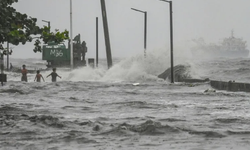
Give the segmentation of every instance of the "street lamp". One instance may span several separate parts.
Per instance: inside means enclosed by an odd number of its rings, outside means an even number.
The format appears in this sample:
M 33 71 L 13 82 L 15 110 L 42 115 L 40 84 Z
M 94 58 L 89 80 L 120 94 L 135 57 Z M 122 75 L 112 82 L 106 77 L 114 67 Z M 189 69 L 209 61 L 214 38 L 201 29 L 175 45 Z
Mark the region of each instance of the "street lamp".
M 142 11 L 134 8 L 131 8 L 132 10 L 137 11 L 143 13 L 144 13 L 144 57 L 146 57 L 146 53 L 147 41 L 147 12 L 146 11 Z
M 162 0 L 159 1 L 167 2 L 169 3 L 170 11 L 170 40 L 171 54 L 171 83 L 174 83 L 174 72 L 173 57 L 173 22 L 172 13 L 173 15 L 172 6 L 172 1 Z
M 44 22 L 48 23 L 49 31 L 50 29 L 50 21 L 42 20 Z

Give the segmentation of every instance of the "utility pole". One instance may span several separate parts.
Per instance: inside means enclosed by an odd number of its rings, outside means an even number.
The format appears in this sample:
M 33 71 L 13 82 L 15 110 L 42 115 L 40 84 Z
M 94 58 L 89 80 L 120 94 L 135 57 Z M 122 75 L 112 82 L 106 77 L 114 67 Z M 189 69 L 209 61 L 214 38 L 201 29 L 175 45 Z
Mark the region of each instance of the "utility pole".
M 96 67 L 98 67 L 98 58 L 99 60 L 98 55 L 99 48 L 98 43 L 99 45 L 98 36 L 98 17 L 96 17 Z
M 144 15 L 144 56 L 146 59 L 146 55 L 147 43 L 147 12 L 145 12 Z
M 74 67 L 73 60 L 73 29 L 72 25 L 73 27 L 72 22 L 72 0 L 70 0 L 70 52 L 71 60 L 70 58 L 71 69 L 75 68 Z
M 108 68 L 110 69 L 112 66 L 112 59 L 111 48 L 110 43 L 109 32 L 108 27 L 107 14 L 106 9 L 105 0 L 100 0 L 101 4 L 102 14 L 103 22 L 104 34 L 105 38 L 106 52 L 107 58 Z
M 174 83 L 174 71 L 173 56 L 173 19 L 172 15 L 173 17 L 172 5 L 172 1 L 169 1 L 170 7 L 170 33 L 171 47 L 171 83 Z

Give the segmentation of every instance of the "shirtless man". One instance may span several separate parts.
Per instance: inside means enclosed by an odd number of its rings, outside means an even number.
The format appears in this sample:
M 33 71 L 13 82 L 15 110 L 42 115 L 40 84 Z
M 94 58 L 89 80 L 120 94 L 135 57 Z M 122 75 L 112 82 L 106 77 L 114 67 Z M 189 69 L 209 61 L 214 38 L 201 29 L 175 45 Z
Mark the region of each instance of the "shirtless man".
M 41 82 L 41 78 L 42 78 L 44 82 L 45 82 L 45 81 L 42 75 L 41 75 L 39 70 L 38 70 L 36 75 L 34 81 L 39 82 Z
M 21 81 L 23 81 L 27 82 L 27 74 L 28 72 L 25 65 L 22 66 L 23 68 L 21 71 L 22 74 Z
M 56 68 L 53 68 L 53 72 L 46 77 L 52 76 L 52 82 L 56 82 L 56 77 L 62 78 L 60 77 L 62 76 L 59 76 L 56 72 Z

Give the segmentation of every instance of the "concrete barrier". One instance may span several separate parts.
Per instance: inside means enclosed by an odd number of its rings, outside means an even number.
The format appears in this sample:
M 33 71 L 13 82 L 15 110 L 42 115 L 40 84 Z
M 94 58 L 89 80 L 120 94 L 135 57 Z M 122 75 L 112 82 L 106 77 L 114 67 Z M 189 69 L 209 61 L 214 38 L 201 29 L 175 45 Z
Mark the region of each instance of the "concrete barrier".
M 244 92 L 250 92 L 250 83 L 243 83 L 231 81 L 227 82 L 223 81 L 209 80 L 208 78 L 206 79 L 183 79 L 179 82 L 193 83 L 204 82 L 210 82 L 211 87 L 217 90 L 223 90 L 235 92 L 241 91 Z
M 250 92 L 250 83 L 242 83 L 231 81 L 228 82 L 222 81 L 211 80 L 210 83 L 211 87 L 212 87 L 218 90 L 225 90 L 230 91 L 237 92 L 237 91 Z
M 205 82 L 209 82 L 210 81 L 209 78 L 205 79 L 195 79 L 187 78 L 185 79 L 180 79 L 179 82 L 192 83 L 196 83 Z

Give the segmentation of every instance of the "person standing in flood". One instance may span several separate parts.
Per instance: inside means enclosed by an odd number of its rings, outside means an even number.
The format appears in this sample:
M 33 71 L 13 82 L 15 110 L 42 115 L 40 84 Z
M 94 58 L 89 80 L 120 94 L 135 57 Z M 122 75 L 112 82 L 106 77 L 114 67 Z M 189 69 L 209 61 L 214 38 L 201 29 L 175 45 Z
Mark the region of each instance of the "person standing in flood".
M 58 77 L 61 78 L 61 76 L 59 76 L 56 72 L 56 68 L 53 68 L 53 72 L 46 77 L 52 76 L 52 82 L 56 82 L 56 78 Z
M 10 68 L 9 68 L 12 72 L 13 67 L 12 63 L 10 63 Z
M 24 68 L 21 70 L 22 75 L 21 80 L 22 81 L 28 82 L 27 81 L 27 74 L 28 72 L 26 68 L 26 65 L 21 66 Z
M 41 78 L 42 78 L 44 82 L 45 82 L 45 81 L 42 75 L 41 75 L 39 70 L 38 70 L 36 75 L 34 81 L 39 82 L 41 82 Z

